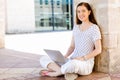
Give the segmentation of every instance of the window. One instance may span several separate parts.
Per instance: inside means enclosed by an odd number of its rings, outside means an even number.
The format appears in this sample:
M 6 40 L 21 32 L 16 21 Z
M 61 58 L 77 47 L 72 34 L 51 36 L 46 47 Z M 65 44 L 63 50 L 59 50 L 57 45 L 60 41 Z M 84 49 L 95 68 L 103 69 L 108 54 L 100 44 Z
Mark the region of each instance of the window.
M 45 0 L 45 4 L 48 5 L 48 0 Z
M 43 3 L 43 0 L 40 0 L 40 5 L 44 4 Z
M 35 0 L 35 3 L 38 3 L 39 1 L 40 0 Z
M 57 6 L 61 5 L 60 4 L 60 1 L 57 1 Z

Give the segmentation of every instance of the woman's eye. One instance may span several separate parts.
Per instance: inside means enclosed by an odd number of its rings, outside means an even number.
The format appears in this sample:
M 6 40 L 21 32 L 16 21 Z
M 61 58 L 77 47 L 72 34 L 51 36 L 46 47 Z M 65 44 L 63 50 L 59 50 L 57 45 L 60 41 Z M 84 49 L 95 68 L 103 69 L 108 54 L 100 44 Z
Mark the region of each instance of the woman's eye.
M 85 10 L 82 10 L 82 12 L 85 12 Z
M 80 11 L 76 11 L 79 13 L 80 13 Z

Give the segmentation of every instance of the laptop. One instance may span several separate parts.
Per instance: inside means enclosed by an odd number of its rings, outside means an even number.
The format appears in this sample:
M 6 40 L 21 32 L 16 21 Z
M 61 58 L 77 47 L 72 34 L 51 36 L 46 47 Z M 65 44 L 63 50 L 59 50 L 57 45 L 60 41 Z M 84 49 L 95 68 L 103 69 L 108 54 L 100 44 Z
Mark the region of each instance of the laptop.
M 68 61 L 69 59 L 64 57 L 60 51 L 56 50 L 44 49 L 44 50 L 51 59 L 56 63 L 60 65 L 62 65 Z

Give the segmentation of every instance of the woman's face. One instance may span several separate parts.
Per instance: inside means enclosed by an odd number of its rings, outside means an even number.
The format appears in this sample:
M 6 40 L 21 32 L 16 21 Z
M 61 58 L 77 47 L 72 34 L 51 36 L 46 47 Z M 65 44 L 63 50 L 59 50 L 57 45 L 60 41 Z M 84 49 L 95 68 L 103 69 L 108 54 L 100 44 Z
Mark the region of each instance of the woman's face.
M 88 20 L 89 20 L 90 10 L 88 10 L 83 4 L 81 7 L 80 5 L 77 9 L 77 16 L 80 21 L 84 22 Z

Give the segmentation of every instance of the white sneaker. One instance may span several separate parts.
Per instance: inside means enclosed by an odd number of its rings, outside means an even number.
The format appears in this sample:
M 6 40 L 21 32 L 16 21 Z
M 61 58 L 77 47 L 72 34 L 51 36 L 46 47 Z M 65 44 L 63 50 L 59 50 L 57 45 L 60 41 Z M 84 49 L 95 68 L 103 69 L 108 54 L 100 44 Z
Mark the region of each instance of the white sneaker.
M 65 79 L 68 80 L 74 80 L 79 76 L 77 74 L 73 73 L 66 73 L 65 75 Z

